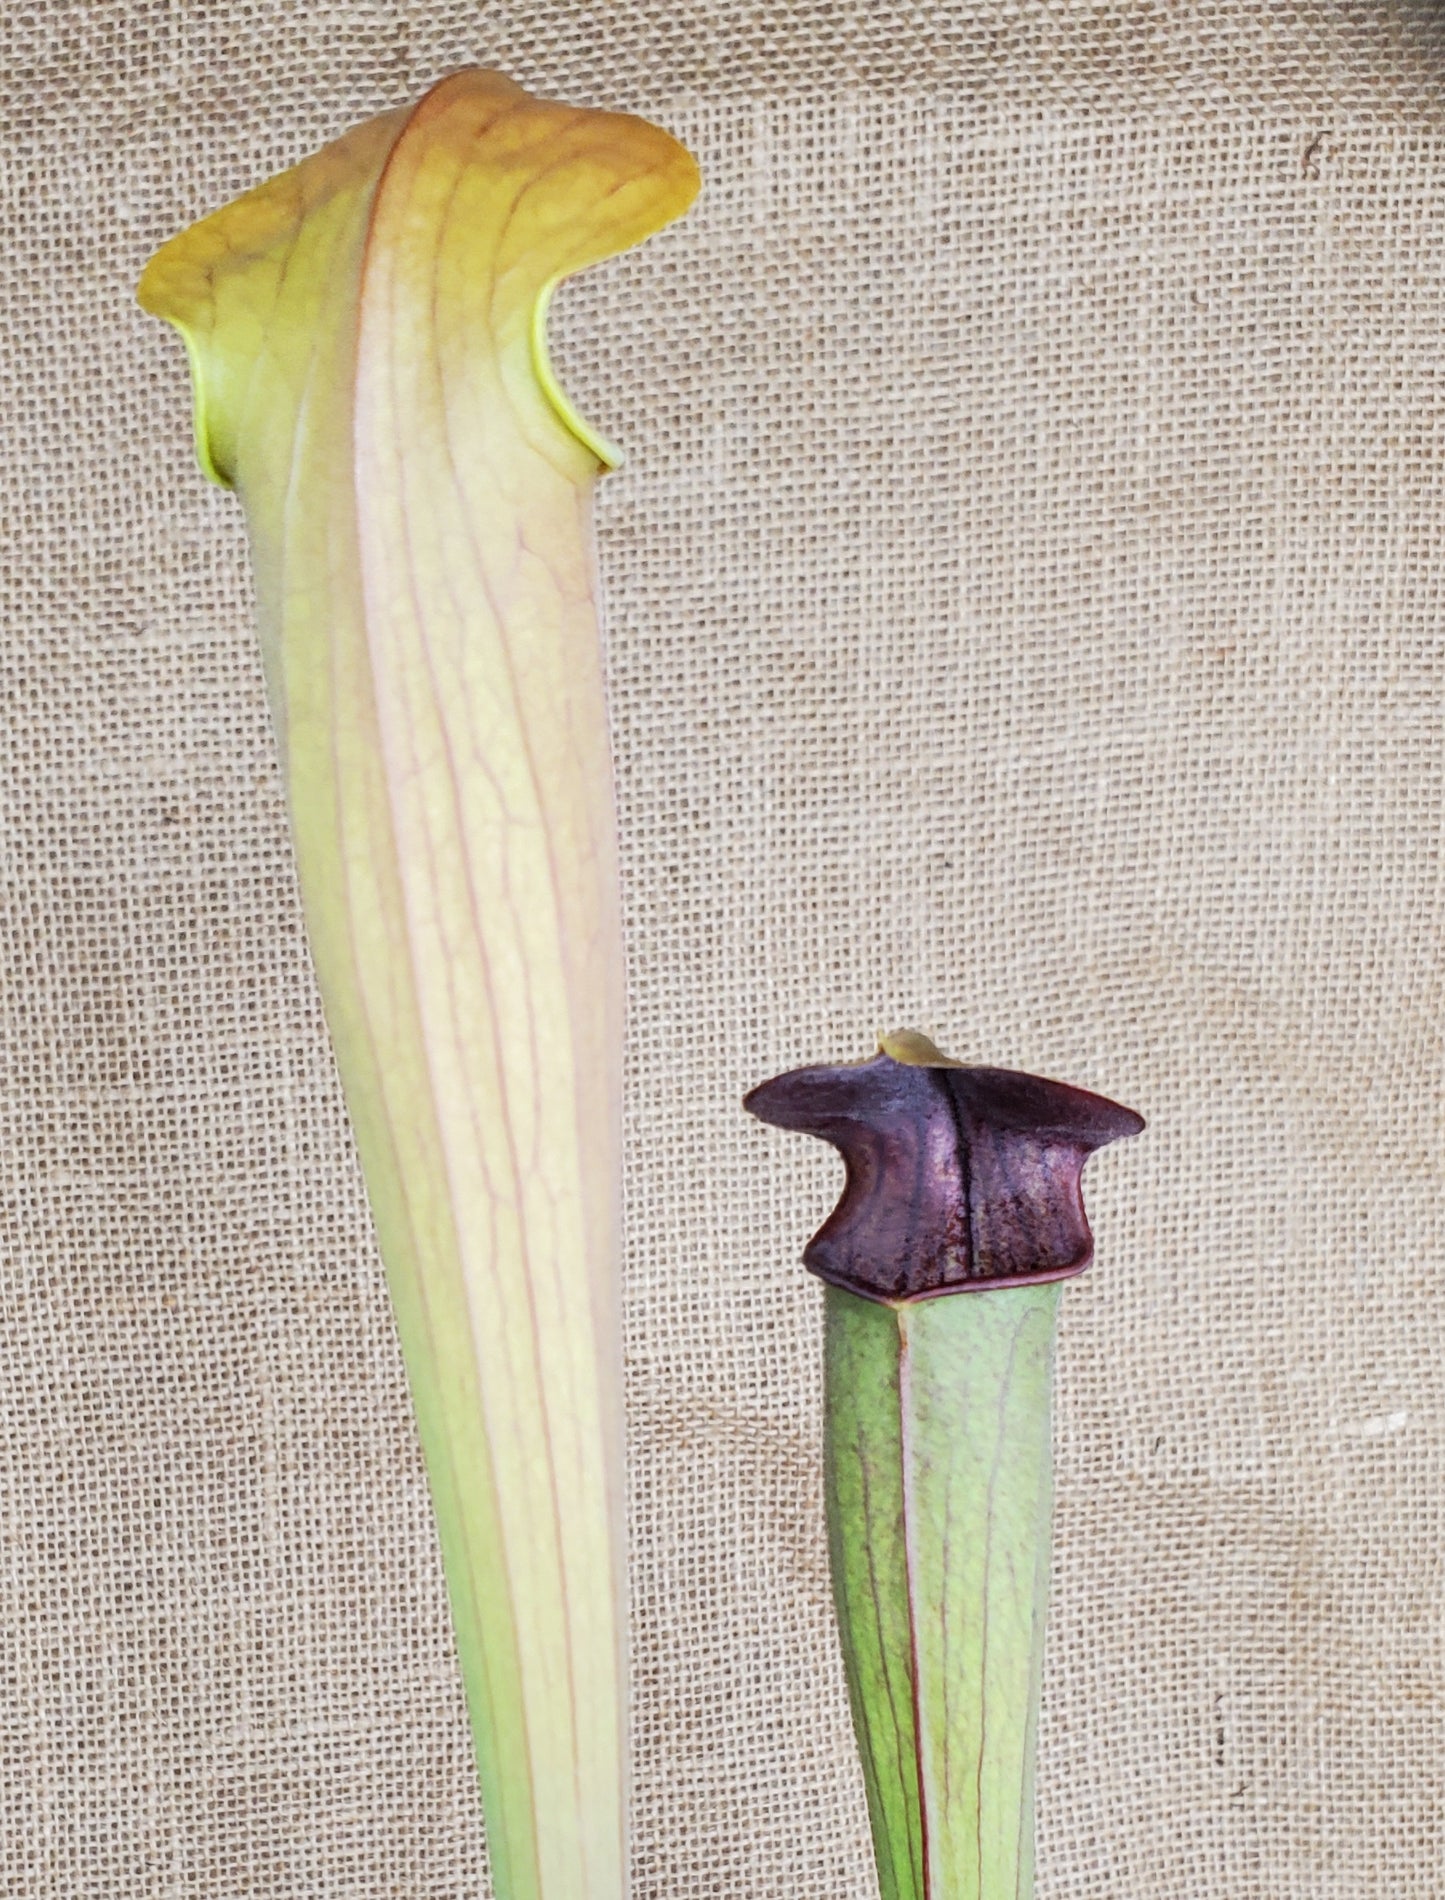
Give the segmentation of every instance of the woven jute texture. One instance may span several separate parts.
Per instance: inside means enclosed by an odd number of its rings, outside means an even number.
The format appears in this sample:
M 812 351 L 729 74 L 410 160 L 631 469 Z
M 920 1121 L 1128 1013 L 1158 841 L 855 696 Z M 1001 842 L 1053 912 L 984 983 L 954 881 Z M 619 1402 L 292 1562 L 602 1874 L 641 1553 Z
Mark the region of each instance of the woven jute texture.
M 686 223 L 563 293 L 553 351 L 580 406 L 630 450 L 599 497 L 630 949 L 626 1321 L 634 1532 L 636 1894 L 646 1900 L 868 1900 L 874 1883 L 828 1598 L 820 1494 L 819 1290 L 795 1263 L 839 1180 L 827 1151 L 748 1122 L 740 1093 L 785 1065 L 869 1055 L 877 1030 L 911 1023 L 964 1059 L 1058 1075 L 1139 1107 L 1149 1132 L 1090 1166 L 1099 1261 L 1062 1303 L 1056 1572 L 1041 1753 L 1040 1900 L 1439 1900 L 1445 1878 L 1445 1326 L 1442 696 L 1445 692 L 1445 29 L 1423 3 L 661 0 L 485 6 L 478 0 L 19 0 L 4 13 L 0 401 L 4 522 L 0 1131 L 0 1888 L 7 1900 L 475 1900 L 486 1891 L 482 1834 L 432 1524 L 382 1277 L 304 944 L 254 639 L 241 511 L 196 471 L 182 349 L 132 302 L 149 251 L 193 218 L 461 64 L 499 66 L 537 92 L 646 112 L 692 145 L 708 183 Z

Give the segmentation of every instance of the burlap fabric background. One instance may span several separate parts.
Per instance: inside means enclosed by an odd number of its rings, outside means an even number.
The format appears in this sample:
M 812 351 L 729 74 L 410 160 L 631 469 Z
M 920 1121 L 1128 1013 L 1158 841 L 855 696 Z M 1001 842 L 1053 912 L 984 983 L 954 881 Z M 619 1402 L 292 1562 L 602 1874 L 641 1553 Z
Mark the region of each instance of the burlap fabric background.
M 576 398 L 631 451 L 601 501 L 633 981 L 627 1302 L 635 1525 L 637 1894 L 649 1900 L 868 1900 L 873 1879 L 826 1593 L 819 1487 L 818 1290 L 793 1262 L 837 1181 L 827 1152 L 749 1124 L 736 1098 L 794 1061 L 868 1054 L 876 1029 L 911 1022 L 963 1057 L 1061 1075 L 1139 1106 L 1151 1129 L 1090 1169 L 1100 1264 L 1066 1296 L 1060 1372 L 1060 1510 L 1042 1767 L 1041 1900 L 1437 1900 L 1445 1886 L 1445 1408 L 1442 1404 L 1442 608 L 1445 604 L 1445 37 L 1429 9 L 1398 4 L 667 3 L 17 0 L 0 26 L 8 126 L 0 151 L 5 703 L 0 1344 L 0 1892 L 27 1900 L 477 1900 L 486 1880 L 462 1707 L 402 1371 L 301 933 L 253 638 L 240 510 L 195 470 L 182 349 L 131 302 L 144 257 L 181 224 L 461 63 L 499 64 L 536 90 L 647 111 L 693 144 L 709 183 L 688 223 L 565 293 L 554 342 Z

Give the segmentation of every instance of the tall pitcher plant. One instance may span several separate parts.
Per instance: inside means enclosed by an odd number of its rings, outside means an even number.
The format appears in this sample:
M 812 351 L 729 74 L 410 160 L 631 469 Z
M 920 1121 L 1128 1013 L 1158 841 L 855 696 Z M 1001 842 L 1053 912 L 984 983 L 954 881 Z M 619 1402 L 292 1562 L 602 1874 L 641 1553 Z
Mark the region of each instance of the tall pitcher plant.
M 616 455 L 571 409 L 548 364 L 544 319 L 557 281 L 642 239 L 684 211 L 699 187 L 695 162 L 671 136 L 635 117 L 540 101 L 497 74 L 467 69 L 442 80 L 416 106 L 385 113 L 188 229 L 156 252 L 139 283 L 139 301 L 184 336 L 193 374 L 196 444 L 204 472 L 241 498 L 253 555 L 261 645 L 310 944 L 390 1286 L 431 1486 L 476 1749 L 498 1900 L 619 1900 L 627 1885 L 624 1483 L 618 1304 L 622 962 L 614 817 L 591 523 L 594 482 Z

